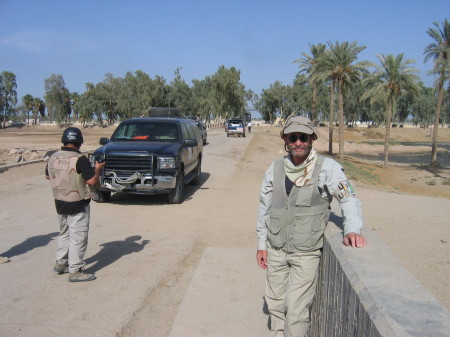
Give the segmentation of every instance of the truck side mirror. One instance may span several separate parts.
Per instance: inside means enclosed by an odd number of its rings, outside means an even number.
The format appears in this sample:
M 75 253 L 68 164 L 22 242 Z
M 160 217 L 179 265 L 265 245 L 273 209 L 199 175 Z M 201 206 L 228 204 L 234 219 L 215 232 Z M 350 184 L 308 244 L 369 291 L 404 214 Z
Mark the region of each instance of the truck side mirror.
M 109 138 L 105 137 L 101 137 L 99 143 L 100 145 L 104 145 L 108 143 L 109 142 Z

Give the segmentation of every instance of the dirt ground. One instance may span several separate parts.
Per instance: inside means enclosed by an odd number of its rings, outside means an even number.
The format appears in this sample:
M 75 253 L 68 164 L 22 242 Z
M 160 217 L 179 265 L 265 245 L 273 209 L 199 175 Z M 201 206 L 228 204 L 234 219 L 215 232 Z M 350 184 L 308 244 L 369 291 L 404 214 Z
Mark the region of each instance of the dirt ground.
M 126 337 L 145 335 L 144 331 L 153 331 L 153 336 L 168 336 L 173 319 L 199 257 L 206 246 L 252 247 L 257 244 L 254 228 L 259 188 L 265 170 L 272 160 L 285 154 L 279 135 L 280 127 L 253 127 L 251 136 L 245 138 L 225 137 L 222 129 L 210 130 L 209 144 L 205 146 L 204 182 L 198 190 L 188 193 L 187 201 L 174 207 L 175 212 L 167 214 L 167 205 L 161 204 L 161 199 L 115 196 L 110 204 L 94 204 L 94 225 L 88 256 L 89 261 L 105 239 L 100 233 L 121 237 L 125 236 L 136 241 L 128 244 L 139 250 L 136 229 L 144 237 L 152 237 L 151 247 L 160 247 L 157 256 L 152 250 L 145 249 L 138 255 L 133 255 L 137 266 L 149 260 L 159 263 L 150 274 L 161 275 L 159 280 L 146 279 L 146 287 L 153 282 L 158 285 L 148 295 L 151 301 L 133 314 L 133 321 L 118 335 Z M 383 129 L 356 129 L 346 131 L 346 172 L 356 183 L 368 227 L 375 231 L 404 265 L 446 306 L 450 309 L 450 228 L 448 224 L 450 209 L 447 205 L 450 198 L 450 128 L 439 129 L 439 159 L 442 167 L 431 170 L 427 165 L 430 159 L 431 147 L 425 144 L 403 145 L 399 142 L 410 141 L 421 143 L 431 142 L 424 129 L 416 128 L 392 129 L 392 138 L 397 144 L 390 147 L 390 164 L 388 169 L 382 168 L 383 152 Z M 18 233 L 36 229 L 24 229 L 32 214 L 23 214 L 20 226 L 12 221 L 16 205 L 9 198 L 21 186 L 27 189 L 19 194 L 43 217 L 37 222 L 48 225 L 48 218 L 53 219 L 50 191 L 44 179 L 37 181 L 35 177 L 43 173 L 44 163 L 38 163 L 5 170 L 0 175 L 2 207 L 4 230 L 11 229 L 6 235 L 6 240 L 13 241 L 12 227 Z M 32 126 L 16 129 L 0 130 L 0 169 L 7 164 L 42 158 L 50 151 L 59 149 L 62 130 L 52 126 Z M 99 137 L 110 137 L 113 127 L 83 129 L 85 141 L 82 150 L 91 151 L 97 148 Z M 111 282 L 111 287 L 118 286 L 117 282 L 106 279 L 112 270 L 93 266 L 100 276 L 92 288 L 92 294 L 106 292 L 109 287 L 100 282 Z M 315 146 L 321 153 L 328 150 L 328 130 L 321 127 Z M 149 223 L 143 226 L 138 222 L 149 213 L 149 206 L 155 218 L 168 217 L 166 224 L 160 224 L 151 219 L 145 219 Z M 139 283 L 142 276 L 133 277 L 134 272 L 121 273 L 116 269 L 115 273 L 120 273 L 121 282 Z M 182 254 L 186 254 L 175 273 L 166 270 Z M 115 268 L 130 268 L 123 257 L 114 262 Z M 106 220 L 99 217 L 107 213 L 109 222 L 127 223 L 127 227 L 114 227 Z M 49 261 L 55 247 L 45 247 Z M 43 207 L 39 196 L 44 190 L 47 198 Z M 9 264 L 17 269 L 21 261 L 13 260 Z M 10 243 L 0 242 L 0 251 L 7 248 Z M 239 188 L 239 199 L 233 192 L 233 184 Z M 62 287 L 56 281 L 52 280 L 52 287 Z M 333 152 L 338 153 L 337 140 Z M 382 142 L 373 145 L 367 142 Z M 24 258 L 23 263 L 32 263 Z M 134 216 L 128 216 L 130 209 Z M 164 304 L 163 310 L 158 304 Z

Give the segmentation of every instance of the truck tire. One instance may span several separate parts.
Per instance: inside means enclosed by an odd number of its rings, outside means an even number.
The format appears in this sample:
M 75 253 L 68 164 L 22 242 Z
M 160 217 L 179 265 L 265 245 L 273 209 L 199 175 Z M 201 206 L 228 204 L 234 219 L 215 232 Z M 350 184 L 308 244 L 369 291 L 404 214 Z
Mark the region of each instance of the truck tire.
M 184 190 L 184 180 L 183 175 L 181 172 L 177 174 L 176 184 L 174 190 L 170 191 L 168 195 L 168 202 L 171 204 L 178 204 L 182 203 L 182 199 Z

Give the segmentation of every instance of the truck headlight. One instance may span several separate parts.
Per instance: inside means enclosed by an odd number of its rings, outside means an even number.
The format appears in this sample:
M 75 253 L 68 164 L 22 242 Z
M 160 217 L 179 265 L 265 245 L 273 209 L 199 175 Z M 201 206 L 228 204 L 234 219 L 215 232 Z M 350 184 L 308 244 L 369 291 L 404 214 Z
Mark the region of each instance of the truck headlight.
M 158 169 L 175 169 L 176 167 L 176 158 L 174 157 L 158 157 Z

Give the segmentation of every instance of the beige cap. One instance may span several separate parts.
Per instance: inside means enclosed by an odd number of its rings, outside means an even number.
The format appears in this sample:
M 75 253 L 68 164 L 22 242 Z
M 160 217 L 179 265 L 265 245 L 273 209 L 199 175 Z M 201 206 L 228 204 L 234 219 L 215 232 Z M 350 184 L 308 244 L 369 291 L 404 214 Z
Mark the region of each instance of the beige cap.
M 282 134 L 286 134 L 298 132 L 308 134 L 316 134 L 315 126 L 314 125 L 311 120 L 305 117 L 299 116 L 294 116 L 296 117 L 291 117 L 287 120 L 282 132 Z

